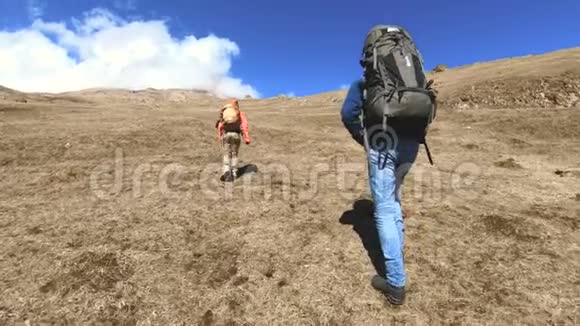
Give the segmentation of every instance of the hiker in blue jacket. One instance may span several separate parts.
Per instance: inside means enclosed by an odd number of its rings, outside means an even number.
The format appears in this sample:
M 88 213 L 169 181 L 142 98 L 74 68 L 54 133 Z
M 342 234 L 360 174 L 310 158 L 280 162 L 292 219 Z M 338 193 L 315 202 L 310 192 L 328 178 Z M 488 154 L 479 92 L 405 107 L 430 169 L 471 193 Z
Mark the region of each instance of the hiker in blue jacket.
M 416 158 L 420 142 L 412 138 L 407 138 L 395 135 L 396 139 L 396 147 L 381 151 L 371 146 L 367 152 L 368 173 L 370 188 L 374 205 L 374 217 L 384 258 L 386 277 L 379 275 L 375 276 L 372 281 L 373 286 L 379 290 L 386 291 L 387 297 L 392 303 L 402 302 L 404 298 L 404 289 L 406 282 L 406 275 L 404 261 L 404 226 L 399 191 L 404 178 Z M 354 140 L 362 146 L 365 146 L 364 134 L 360 116 L 363 101 L 362 92 L 362 79 L 353 83 L 349 89 L 341 111 L 342 122 Z
M 387 104 L 409 112 L 421 112 L 417 120 L 408 120 L 399 124 L 402 120 L 392 119 L 390 125 L 385 129 L 386 119 L 379 123 L 363 114 L 363 98 L 365 83 L 363 78 L 352 83 L 344 101 L 341 112 L 342 122 L 354 140 L 364 148 L 367 156 L 369 182 L 374 206 L 374 216 L 384 260 L 385 268 L 385 275 L 377 275 L 372 280 L 373 287 L 382 292 L 391 304 L 402 304 L 405 297 L 406 274 L 404 260 L 404 238 L 405 230 L 399 193 L 404 179 L 416 159 L 420 144 L 424 142 L 426 130 L 424 122 L 432 118 L 433 113 L 428 110 L 433 110 L 425 99 L 429 99 L 428 94 L 412 105 L 411 109 L 402 107 L 402 102 L 394 101 Z M 415 61 L 415 66 L 404 63 L 411 61 L 404 57 L 390 60 L 381 58 L 381 64 L 397 63 L 404 66 L 390 67 L 390 71 L 399 70 L 406 79 L 404 84 L 413 85 L 412 78 L 421 77 L 422 71 L 420 54 L 415 55 L 420 59 Z M 383 52 L 385 57 L 394 56 L 382 48 L 374 53 L 373 60 L 372 44 L 363 50 L 363 54 L 370 49 L 371 53 L 361 59 L 361 64 L 365 70 L 365 75 L 376 81 L 376 71 L 367 71 L 378 65 L 372 62 Z M 366 42 L 388 42 L 390 37 L 385 31 L 392 29 L 388 26 L 381 25 L 373 28 L 367 36 Z M 419 86 L 410 90 L 412 97 L 422 93 L 429 94 L 429 83 L 421 80 L 414 83 Z M 378 92 L 374 89 L 369 106 L 381 99 L 384 93 Z M 405 96 L 406 89 L 396 96 Z M 378 83 L 373 83 L 370 87 L 377 87 Z M 391 37 L 405 37 L 398 34 Z M 382 110 L 380 115 L 385 115 Z

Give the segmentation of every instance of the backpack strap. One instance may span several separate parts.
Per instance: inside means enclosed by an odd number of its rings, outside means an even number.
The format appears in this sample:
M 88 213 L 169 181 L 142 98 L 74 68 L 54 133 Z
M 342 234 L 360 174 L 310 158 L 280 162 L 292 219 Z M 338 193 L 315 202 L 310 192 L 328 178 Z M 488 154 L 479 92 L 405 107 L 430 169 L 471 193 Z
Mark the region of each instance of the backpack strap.
M 390 101 L 396 92 L 398 88 L 394 88 L 389 91 L 385 90 L 383 90 L 377 94 L 373 100 L 368 104 L 370 106 L 374 104 L 380 97 L 385 96 L 387 97 L 387 101 L 391 102 Z
M 416 87 L 400 87 L 395 90 L 400 94 L 404 92 L 417 92 L 425 94 L 429 96 L 433 99 L 434 99 L 434 97 L 433 93 L 429 90 L 424 88 Z

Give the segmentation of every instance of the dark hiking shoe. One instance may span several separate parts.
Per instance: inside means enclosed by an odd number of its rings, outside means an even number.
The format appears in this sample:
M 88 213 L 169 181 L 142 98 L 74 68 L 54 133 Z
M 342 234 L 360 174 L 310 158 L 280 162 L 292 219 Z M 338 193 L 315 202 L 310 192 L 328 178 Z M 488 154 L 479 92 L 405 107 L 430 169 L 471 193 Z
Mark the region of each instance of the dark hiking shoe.
M 234 181 L 234 177 L 232 173 L 228 171 L 223 174 L 220 179 L 224 182 L 230 182 Z
M 382 293 L 391 304 L 396 305 L 403 305 L 405 298 L 405 287 L 396 287 L 391 285 L 382 277 L 377 275 L 372 278 L 371 284 L 374 288 Z

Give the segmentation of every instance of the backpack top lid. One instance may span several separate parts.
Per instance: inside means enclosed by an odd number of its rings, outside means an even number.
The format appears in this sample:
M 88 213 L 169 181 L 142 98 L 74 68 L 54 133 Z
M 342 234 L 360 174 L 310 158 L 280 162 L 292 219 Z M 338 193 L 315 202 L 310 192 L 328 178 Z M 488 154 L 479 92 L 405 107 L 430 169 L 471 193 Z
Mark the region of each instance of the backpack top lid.
M 232 99 L 230 100 L 229 100 L 222 106 L 221 111 L 222 115 L 223 115 L 225 111 L 232 111 L 236 112 L 239 111 L 239 104 L 237 100 L 236 99 Z
M 232 106 L 236 108 L 237 109 L 239 109 L 239 104 L 238 100 L 234 99 L 229 99 L 225 105 L 224 105 L 222 109 L 224 109 L 229 106 Z
M 406 29 L 400 26 L 396 25 L 388 25 L 380 24 L 372 27 L 367 33 L 364 42 L 362 50 L 360 63 L 364 68 L 364 61 L 369 58 L 372 54 L 372 48 L 375 43 L 382 37 L 386 34 L 392 33 L 401 34 L 410 41 L 413 42 L 412 38 Z
M 239 109 L 235 104 L 231 103 L 228 103 L 223 107 L 222 112 L 222 118 L 225 123 L 235 123 L 239 121 Z
M 364 48 L 375 43 L 382 36 L 387 33 L 400 33 L 410 40 L 413 41 L 410 35 L 406 29 L 400 26 L 396 25 L 380 25 L 376 25 L 371 28 L 368 32 L 366 36 L 364 44 Z

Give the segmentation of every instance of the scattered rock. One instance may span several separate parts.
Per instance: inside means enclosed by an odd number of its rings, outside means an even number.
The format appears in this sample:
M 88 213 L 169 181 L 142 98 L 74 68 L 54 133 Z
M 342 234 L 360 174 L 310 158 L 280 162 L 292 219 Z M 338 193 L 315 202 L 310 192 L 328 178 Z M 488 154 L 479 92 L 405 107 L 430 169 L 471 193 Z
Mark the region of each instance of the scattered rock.
M 496 162 L 497 163 L 494 163 L 495 166 L 510 169 L 523 169 L 523 167 L 512 158 L 508 158 L 508 159 Z
M 283 287 L 289 284 L 288 283 L 288 282 L 286 278 L 282 278 L 281 281 L 280 279 L 278 283 L 277 283 L 279 287 Z
M 566 171 L 558 169 L 554 173 L 559 176 L 562 177 L 563 177 L 569 174 L 570 172 L 571 171 Z
M 575 197 L 576 202 L 577 201 L 580 201 L 580 193 L 577 193 Z
M 470 104 L 464 103 L 460 103 L 456 105 L 453 107 L 456 109 L 464 110 L 465 109 L 469 109 L 471 107 Z
M 275 270 L 271 266 L 264 272 L 264 276 L 267 276 L 265 277 L 270 278 L 274 276 Z
M 207 310 L 202 317 L 200 325 L 206 326 L 210 326 L 215 324 L 214 317 L 212 310 Z
M 475 85 L 469 85 L 452 96 L 450 96 L 442 101 L 442 105 L 457 109 L 473 108 L 476 104 L 480 104 L 490 107 L 502 107 L 525 108 L 537 107 L 544 108 L 556 106 L 561 107 L 568 108 L 576 106 L 579 102 L 580 94 L 580 74 L 576 73 L 568 72 L 561 75 L 531 78 L 509 78 L 482 82 Z
M 507 140 L 509 144 L 513 145 L 515 147 L 523 147 L 531 145 L 525 141 L 521 139 L 515 138 L 510 138 Z
M 235 286 L 239 286 L 244 284 L 248 282 L 249 281 L 249 277 L 245 276 L 239 276 L 233 281 L 233 285 Z
M 570 176 L 576 177 L 580 177 L 580 171 L 572 170 L 561 170 L 559 169 L 554 172 L 554 173 L 559 176 L 561 177 Z
M 461 145 L 465 148 L 471 150 L 479 149 L 479 146 L 475 144 L 469 143 L 467 144 Z
M 433 71 L 437 73 L 438 72 L 442 72 L 447 70 L 448 68 L 448 66 L 443 64 L 437 64 L 434 69 Z

